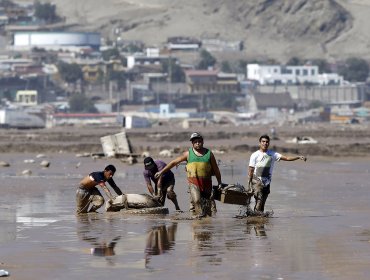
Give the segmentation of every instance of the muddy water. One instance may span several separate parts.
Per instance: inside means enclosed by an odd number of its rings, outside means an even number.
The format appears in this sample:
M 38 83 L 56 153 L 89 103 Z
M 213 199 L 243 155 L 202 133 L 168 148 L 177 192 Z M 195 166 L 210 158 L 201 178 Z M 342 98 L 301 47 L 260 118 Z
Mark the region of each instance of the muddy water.
M 349 159 L 345 158 L 312 158 L 307 162 L 281 162 L 276 165 L 270 196 L 267 201 L 266 209 L 275 213 L 271 219 L 238 219 L 239 206 L 218 203 L 218 213 L 216 217 L 202 220 L 189 220 L 187 213 L 177 215 L 171 202 L 166 202 L 171 214 L 160 216 L 130 216 L 119 213 L 105 213 L 91 214 L 77 218 L 74 214 L 75 206 L 75 188 L 81 177 L 92 171 L 101 170 L 107 163 L 113 163 L 119 168 L 114 178 L 124 193 L 144 193 L 146 188 L 142 176 L 141 165 L 127 166 L 117 160 L 81 158 L 66 154 L 48 155 L 46 159 L 52 163 L 48 169 L 39 167 L 40 160 L 33 155 L 4 154 L 0 159 L 9 162 L 12 166 L 0 168 L 1 187 L 0 206 L 0 268 L 11 272 L 9 279 L 142 279 L 279 279 L 369 279 L 370 275 L 370 189 L 370 166 L 368 158 Z M 245 183 L 246 171 L 246 161 L 235 159 L 220 165 L 224 183 Z M 174 170 L 177 180 L 175 188 L 181 209 L 188 210 L 188 198 L 183 167 Z M 28 176 L 20 175 L 25 168 L 31 170 L 32 174 Z M 35 163 L 24 163 L 24 159 L 35 159 Z

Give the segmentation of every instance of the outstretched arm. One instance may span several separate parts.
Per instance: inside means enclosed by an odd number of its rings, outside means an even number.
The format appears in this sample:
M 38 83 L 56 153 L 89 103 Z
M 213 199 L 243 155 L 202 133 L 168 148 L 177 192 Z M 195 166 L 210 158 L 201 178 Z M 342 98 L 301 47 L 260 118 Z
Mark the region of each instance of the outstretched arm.
M 211 151 L 211 163 L 212 169 L 217 180 L 218 184 L 218 185 L 222 184 L 222 180 L 220 171 L 215 158 L 214 154 Z
M 169 163 L 160 171 L 155 174 L 155 178 L 158 178 L 163 174 L 171 169 L 175 166 L 184 161 L 187 161 L 188 154 L 188 150 L 187 152 L 185 152 L 180 156 L 173 160 Z
M 290 157 L 286 156 L 282 155 L 284 156 L 281 156 L 280 160 L 287 161 L 295 161 L 299 159 L 303 160 L 304 161 L 308 160 L 307 159 L 306 157 L 302 155 Z
M 119 187 L 118 187 L 112 178 L 111 178 L 107 181 L 109 184 L 117 194 L 117 195 L 121 195 L 123 194 Z

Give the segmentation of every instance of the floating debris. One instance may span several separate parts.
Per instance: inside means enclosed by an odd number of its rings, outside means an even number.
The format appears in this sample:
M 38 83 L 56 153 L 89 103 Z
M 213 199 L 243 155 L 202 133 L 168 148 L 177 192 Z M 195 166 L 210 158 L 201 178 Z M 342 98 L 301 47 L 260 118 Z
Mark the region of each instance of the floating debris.
M 0 272 L 0 277 L 5 277 L 10 275 L 8 271 L 4 270 L 1 269 Z
M 76 157 L 89 157 L 92 155 L 89 153 L 80 153 L 76 154 Z
M 148 151 L 143 151 L 141 155 L 142 158 L 150 157 L 150 152 Z
M 33 163 L 36 161 L 33 159 L 26 159 L 25 158 L 24 163 Z
M 24 170 L 23 170 L 21 174 L 27 176 L 28 176 L 32 174 L 32 171 L 28 169 Z
M 159 156 L 164 157 L 172 157 L 172 152 L 170 150 L 164 149 L 166 150 L 162 150 L 159 152 Z
M 40 163 L 40 167 L 41 166 L 46 168 L 50 166 L 50 162 L 46 160 L 44 160 Z
M 3 167 L 9 167 L 10 165 L 8 162 L 0 161 L 0 166 Z

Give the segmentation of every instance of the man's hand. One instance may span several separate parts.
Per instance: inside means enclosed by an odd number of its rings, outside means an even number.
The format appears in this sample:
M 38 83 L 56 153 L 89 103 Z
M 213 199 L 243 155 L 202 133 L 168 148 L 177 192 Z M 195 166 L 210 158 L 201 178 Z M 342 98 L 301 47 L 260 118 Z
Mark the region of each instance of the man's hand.
M 156 172 L 158 173 L 155 173 L 154 177 L 157 179 L 162 175 L 161 172 Z

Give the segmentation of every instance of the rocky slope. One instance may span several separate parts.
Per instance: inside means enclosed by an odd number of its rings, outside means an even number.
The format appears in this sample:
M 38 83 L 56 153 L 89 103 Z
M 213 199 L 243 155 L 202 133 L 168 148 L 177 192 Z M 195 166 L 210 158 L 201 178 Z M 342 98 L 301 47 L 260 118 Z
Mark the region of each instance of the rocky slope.
M 107 37 L 112 38 L 113 30 L 120 27 L 122 39 L 133 40 L 141 40 L 148 44 L 155 45 L 161 45 L 170 36 L 193 36 L 199 38 L 218 38 L 226 40 L 240 40 L 244 42 L 245 50 L 234 57 L 242 57 L 247 59 L 258 58 L 273 58 L 283 63 L 293 56 L 310 59 L 317 58 L 324 58 L 329 60 L 338 60 L 352 56 L 370 58 L 368 47 L 370 40 L 369 26 L 370 1 L 363 0 L 216 0 L 99 0 L 43 0 L 57 5 L 58 13 L 67 17 L 67 22 L 75 24 L 74 30 L 100 31 Z M 30 0 L 20 0 L 16 2 L 30 2 Z

